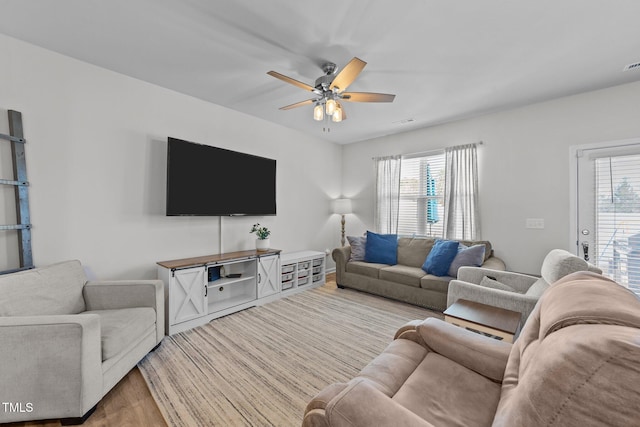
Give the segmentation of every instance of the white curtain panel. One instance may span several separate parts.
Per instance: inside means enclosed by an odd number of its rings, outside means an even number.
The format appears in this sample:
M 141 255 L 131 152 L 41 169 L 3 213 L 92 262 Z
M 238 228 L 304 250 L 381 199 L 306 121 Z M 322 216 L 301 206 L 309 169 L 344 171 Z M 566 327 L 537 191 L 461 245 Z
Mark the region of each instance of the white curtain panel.
M 445 184 L 444 225 L 445 238 L 454 239 L 477 240 L 481 238 L 478 204 L 478 182 L 476 144 L 458 146 L 446 148 Z
M 380 233 L 391 234 L 397 233 L 398 221 L 401 160 L 401 156 L 397 155 L 377 158 L 374 158 L 376 173 L 376 197 L 375 204 L 376 208 L 375 217 L 375 221 L 376 231 Z

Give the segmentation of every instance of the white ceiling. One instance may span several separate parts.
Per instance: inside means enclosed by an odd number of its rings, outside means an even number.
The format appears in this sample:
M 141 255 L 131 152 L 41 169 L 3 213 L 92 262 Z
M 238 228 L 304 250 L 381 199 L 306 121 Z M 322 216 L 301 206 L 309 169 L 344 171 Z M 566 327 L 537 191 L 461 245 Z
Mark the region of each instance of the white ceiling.
M 640 61 L 640 0 L 405 0 L 401 1 L 369 0 L 310 1 L 293 0 L 2 0 L 0 7 L 0 32 L 87 62 L 338 143 L 348 143 L 409 130 L 553 98 L 640 80 L 640 70 L 622 72 L 624 66 Z M 355 55 L 369 63 L 348 91 L 396 93 L 393 104 L 344 103 L 349 120 L 331 125 L 331 133 L 323 132 L 323 124 L 312 119 L 312 105 L 283 112 L 277 108 L 313 97 L 310 93 L 265 74 L 271 69 L 311 85 L 322 73 L 319 65 L 329 60 L 343 67 Z

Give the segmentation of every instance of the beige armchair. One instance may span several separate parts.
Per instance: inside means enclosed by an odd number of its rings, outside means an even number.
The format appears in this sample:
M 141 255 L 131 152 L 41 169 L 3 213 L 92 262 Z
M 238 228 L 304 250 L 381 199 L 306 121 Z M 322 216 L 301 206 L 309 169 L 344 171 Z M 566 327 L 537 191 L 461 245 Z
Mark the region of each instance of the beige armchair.
M 150 351 L 160 343 L 164 335 L 164 294 L 162 282 L 157 280 L 117 281 L 88 281 L 79 261 L 67 261 L 46 267 L 0 276 L 0 402 L 9 402 L 0 411 L 0 423 L 31 420 L 60 419 L 69 424 L 82 422 L 92 413 L 100 399 Z
M 394 341 L 353 379 L 346 383 L 333 384 L 318 393 L 307 405 L 302 427 L 382 427 L 453 426 L 457 427 L 620 426 L 637 425 L 640 394 L 640 300 L 630 291 L 602 276 L 589 272 L 579 272 L 568 276 L 553 284 L 540 299 L 520 337 L 513 345 L 457 327 L 434 318 L 412 322 L 399 330 Z
M 457 279 L 450 281 L 447 298 L 447 308 L 459 299 L 463 299 L 477 302 L 522 313 L 522 326 L 529 316 L 538 300 L 545 290 L 554 282 L 573 272 L 589 270 L 601 274 L 601 270 L 589 265 L 586 261 L 564 250 L 558 249 L 552 249 L 547 255 L 543 261 L 541 268 L 541 276 L 536 276 L 506 271 L 500 271 L 477 267 L 464 267 L 460 268 Z

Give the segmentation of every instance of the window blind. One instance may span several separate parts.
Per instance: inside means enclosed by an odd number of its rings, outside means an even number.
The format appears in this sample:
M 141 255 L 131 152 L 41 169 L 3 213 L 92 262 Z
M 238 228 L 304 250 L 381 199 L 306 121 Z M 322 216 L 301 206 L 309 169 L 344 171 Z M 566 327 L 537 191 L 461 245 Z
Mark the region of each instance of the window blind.
M 640 295 L 640 154 L 595 158 L 595 202 L 596 210 L 595 214 L 596 228 L 595 242 L 596 246 L 595 257 L 595 264 L 602 269 L 604 274 L 621 284 L 627 286 L 635 292 Z
M 398 234 L 408 236 L 424 236 L 443 237 L 444 193 L 445 161 L 444 151 L 438 151 L 427 155 L 406 157 L 401 158 L 400 189 L 398 223 Z

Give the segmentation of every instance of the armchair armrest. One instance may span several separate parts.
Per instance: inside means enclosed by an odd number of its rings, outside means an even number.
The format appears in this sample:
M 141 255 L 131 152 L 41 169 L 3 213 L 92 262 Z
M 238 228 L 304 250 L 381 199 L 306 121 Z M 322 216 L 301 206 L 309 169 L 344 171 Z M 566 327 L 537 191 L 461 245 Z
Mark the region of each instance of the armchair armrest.
M 408 322 L 397 330 L 394 336 L 394 340 L 400 338 L 403 333 L 409 331 L 415 331 L 418 325 L 422 323 L 425 319 L 417 319 Z
M 0 380 L 0 401 L 30 403 L 33 409 L 32 413 L 6 412 L 0 411 L 0 423 L 6 422 L 67 417 L 81 417 L 99 401 L 103 394 L 100 324 L 99 316 L 94 314 L 77 314 L 75 315 L 55 315 L 0 317 Z
M 490 288 L 458 280 L 452 280 L 449 284 L 447 299 L 447 306 L 449 306 L 459 299 L 464 299 L 502 308 L 522 313 L 522 326 L 529 316 L 538 301 L 539 296 L 529 295 L 497 289 Z
M 162 280 L 117 280 L 113 281 L 90 281 L 86 283 L 83 290 L 83 294 L 87 308 L 87 310 L 101 310 L 142 307 L 150 307 L 155 309 L 156 313 L 157 343 L 161 341 L 164 336 L 164 328 L 165 324 L 164 319 L 165 314 L 164 293 L 164 286 Z
M 502 382 L 504 372 L 512 345 L 508 343 L 475 333 L 435 318 L 428 318 L 417 327 L 417 331 L 430 349 L 461 365 L 495 381 Z
M 307 405 L 305 410 L 305 414 L 312 411 L 320 409 L 324 411 L 326 408 L 327 404 L 348 386 L 348 383 L 333 383 L 322 390 L 317 394 L 313 398 Z
M 404 325 L 397 330 L 394 336 L 394 340 L 399 339 L 407 339 L 415 342 L 418 344 L 428 348 L 422 338 L 417 332 L 417 326 L 424 321 L 420 319 L 416 319 L 409 322 Z
M 328 404 L 326 410 L 316 409 L 306 414 L 303 423 L 303 427 L 320 426 L 325 425 L 333 427 L 361 427 L 380 426 L 409 427 L 434 427 L 430 423 L 397 403 L 373 386 L 365 379 L 360 378 L 350 382 L 346 388 Z
M 461 267 L 458 272 L 457 280 L 475 284 L 479 284 L 485 275 L 493 278 L 498 281 L 513 287 L 517 291 L 522 293 L 526 292 L 533 283 L 538 280 L 538 277 L 531 275 L 507 271 L 495 270 L 482 267 Z

